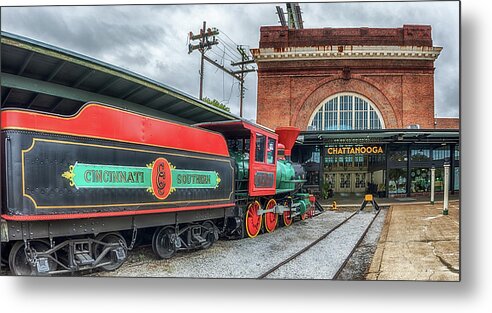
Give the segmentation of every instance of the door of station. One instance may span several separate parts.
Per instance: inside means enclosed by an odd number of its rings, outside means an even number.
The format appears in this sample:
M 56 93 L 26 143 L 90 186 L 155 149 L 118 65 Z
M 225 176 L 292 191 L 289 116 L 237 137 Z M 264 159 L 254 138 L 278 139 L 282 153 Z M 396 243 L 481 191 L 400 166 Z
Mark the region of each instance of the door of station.
M 368 173 L 364 172 L 340 172 L 336 173 L 329 173 L 325 174 L 325 183 L 329 183 L 332 187 L 335 193 L 364 193 L 367 187 L 367 183 Z

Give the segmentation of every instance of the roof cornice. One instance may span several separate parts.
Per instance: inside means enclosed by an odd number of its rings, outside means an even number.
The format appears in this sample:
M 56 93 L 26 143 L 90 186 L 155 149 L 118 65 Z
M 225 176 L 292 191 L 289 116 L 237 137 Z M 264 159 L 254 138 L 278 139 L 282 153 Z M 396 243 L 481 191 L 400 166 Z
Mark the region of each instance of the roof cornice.
M 316 60 L 351 59 L 385 59 L 408 60 L 436 60 L 440 54 L 442 47 L 412 46 L 363 46 L 346 45 L 342 46 L 327 46 L 305 47 L 292 47 L 279 49 L 271 48 L 262 48 L 250 49 L 256 62 L 283 61 Z

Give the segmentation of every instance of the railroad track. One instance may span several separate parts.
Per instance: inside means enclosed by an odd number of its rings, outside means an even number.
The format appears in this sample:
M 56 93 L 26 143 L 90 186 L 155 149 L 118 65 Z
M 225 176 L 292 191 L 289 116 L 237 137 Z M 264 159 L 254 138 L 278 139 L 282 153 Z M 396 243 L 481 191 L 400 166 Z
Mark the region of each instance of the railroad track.
M 333 232 L 346 224 L 355 216 L 360 212 L 358 210 L 350 215 L 341 222 L 323 234 L 311 243 L 302 249 L 271 268 L 256 278 L 259 279 L 263 279 L 280 269 L 290 262 L 304 254 L 309 250 L 330 236 Z M 362 234 L 356 243 L 335 274 L 332 279 L 337 279 L 343 270 L 355 251 L 362 241 L 371 227 L 374 222 L 381 211 L 381 208 L 374 215 Z

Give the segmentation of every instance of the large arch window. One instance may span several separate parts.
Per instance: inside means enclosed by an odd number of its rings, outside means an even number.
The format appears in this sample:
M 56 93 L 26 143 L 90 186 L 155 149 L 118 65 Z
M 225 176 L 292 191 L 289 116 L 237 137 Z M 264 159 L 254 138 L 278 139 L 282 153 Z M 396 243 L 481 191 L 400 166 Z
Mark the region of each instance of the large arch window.
M 365 129 L 381 129 L 385 127 L 380 113 L 370 101 L 358 95 L 344 93 L 338 94 L 329 98 L 320 105 L 312 116 L 308 125 L 308 130 L 342 130 Z

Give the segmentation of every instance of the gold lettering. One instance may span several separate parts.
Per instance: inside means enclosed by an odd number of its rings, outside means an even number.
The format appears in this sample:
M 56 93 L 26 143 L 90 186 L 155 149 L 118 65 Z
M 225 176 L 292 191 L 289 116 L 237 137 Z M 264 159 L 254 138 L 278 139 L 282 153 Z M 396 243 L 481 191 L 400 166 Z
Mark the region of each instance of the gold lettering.
M 94 181 L 92 181 L 98 183 L 102 182 L 102 170 L 95 170 L 94 173 L 95 174 L 93 178 Z
M 132 172 L 128 172 L 127 182 L 129 183 L 133 183 L 134 182 L 134 178 Z
M 104 171 L 103 174 L 103 181 L 106 183 L 110 181 L 110 173 L 112 173 L 108 171 Z
M 87 170 L 86 172 L 85 170 L 84 177 L 84 178 L 87 183 L 91 182 L 91 179 L 92 175 L 91 171 Z

